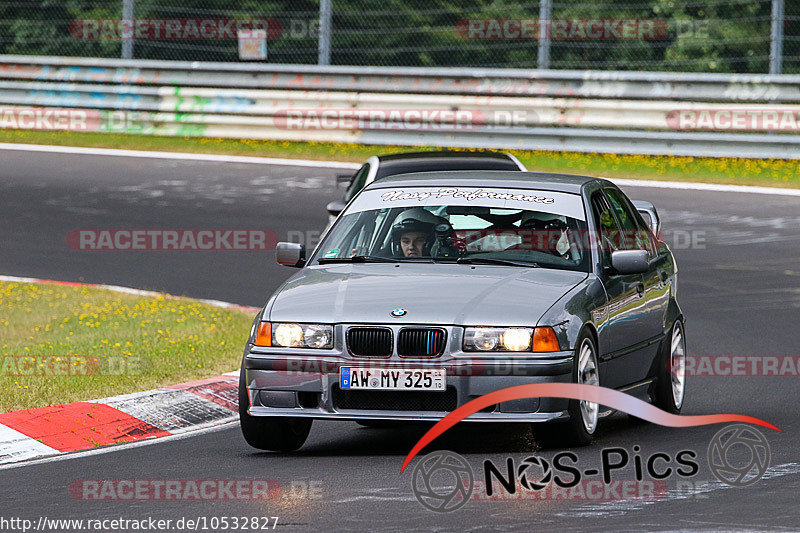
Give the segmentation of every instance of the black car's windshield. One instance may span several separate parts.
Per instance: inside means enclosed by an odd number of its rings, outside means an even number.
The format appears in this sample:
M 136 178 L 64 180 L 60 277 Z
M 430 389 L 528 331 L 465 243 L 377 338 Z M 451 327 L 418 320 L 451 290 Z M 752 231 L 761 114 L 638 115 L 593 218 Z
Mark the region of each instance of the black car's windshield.
M 376 189 L 364 191 L 350 206 L 327 235 L 312 259 L 312 264 L 388 262 L 448 263 L 539 267 L 590 271 L 590 251 L 583 242 L 586 231 L 585 213 L 580 195 L 546 191 L 495 188 L 409 187 L 400 189 Z

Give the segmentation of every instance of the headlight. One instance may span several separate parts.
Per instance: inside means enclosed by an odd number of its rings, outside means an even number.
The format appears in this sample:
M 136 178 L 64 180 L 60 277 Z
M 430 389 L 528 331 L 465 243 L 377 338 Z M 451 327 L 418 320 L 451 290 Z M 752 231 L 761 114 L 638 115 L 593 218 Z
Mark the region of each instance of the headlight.
M 560 347 L 554 330 L 549 327 L 530 328 L 518 327 L 501 328 L 493 327 L 466 327 L 464 335 L 464 351 L 499 352 L 534 352 L 539 353 L 560 351 Z
M 533 328 L 521 328 L 517 327 L 511 328 L 469 327 L 465 329 L 464 342 L 464 351 L 511 351 L 515 352 L 530 351 L 531 341 L 533 332 Z
M 333 328 L 329 325 L 286 323 L 272 324 L 272 332 L 271 345 L 277 347 L 292 347 L 309 348 L 330 349 L 333 345 Z
M 308 325 L 303 329 L 303 339 L 306 346 L 314 348 L 332 348 L 332 326 Z
M 510 351 L 527 351 L 531 344 L 531 330 L 522 328 L 508 328 L 502 335 L 501 345 Z

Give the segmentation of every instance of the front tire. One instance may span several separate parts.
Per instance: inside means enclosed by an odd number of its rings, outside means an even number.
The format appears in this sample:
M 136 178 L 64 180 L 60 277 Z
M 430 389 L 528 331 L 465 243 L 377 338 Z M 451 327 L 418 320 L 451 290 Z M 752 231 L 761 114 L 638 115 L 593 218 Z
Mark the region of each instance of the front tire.
M 654 405 L 665 411 L 674 414 L 679 414 L 685 399 L 686 355 L 686 348 L 684 326 L 682 321 L 678 319 L 674 323 L 669 335 L 662 341 L 656 378 L 654 398 Z
M 239 382 L 238 397 L 241 430 L 245 439 L 250 446 L 262 450 L 285 452 L 295 451 L 301 447 L 306 441 L 312 426 L 313 420 L 304 418 L 280 417 L 254 417 L 247 413 L 249 402 L 245 380 L 245 373 L 244 366 L 242 366 Z
M 534 424 L 534 435 L 537 442 L 545 448 L 585 446 L 591 442 L 598 424 L 600 406 L 596 403 L 570 399 L 568 409 L 569 419 L 563 422 L 543 423 Z M 576 348 L 573 367 L 572 379 L 574 383 L 593 385 L 599 385 L 599 366 L 597 360 L 597 350 L 593 337 L 588 331 L 584 331 L 579 340 Z

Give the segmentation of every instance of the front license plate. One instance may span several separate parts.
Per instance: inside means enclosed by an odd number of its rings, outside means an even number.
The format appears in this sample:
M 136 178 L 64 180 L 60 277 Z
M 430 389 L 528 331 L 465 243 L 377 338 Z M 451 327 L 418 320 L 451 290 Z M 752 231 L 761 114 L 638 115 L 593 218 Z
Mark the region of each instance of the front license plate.
M 350 390 L 417 390 L 444 391 L 446 386 L 445 369 L 393 369 L 340 367 L 340 388 Z

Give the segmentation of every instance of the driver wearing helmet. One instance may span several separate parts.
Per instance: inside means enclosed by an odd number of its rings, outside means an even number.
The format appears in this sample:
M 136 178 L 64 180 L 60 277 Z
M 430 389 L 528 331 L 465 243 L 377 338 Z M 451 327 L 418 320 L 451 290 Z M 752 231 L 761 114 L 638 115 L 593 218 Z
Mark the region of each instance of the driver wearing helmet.
M 520 222 L 520 228 L 524 230 L 533 230 L 529 241 L 518 244 L 516 249 L 530 249 L 549 252 L 562 258 L 570 251 L 570 244 L 566 234 L 568 227 L 562 217 L 554 214 L 527 211 L 523 215 Z
M 447 223 L 446 219 L 435 215 L 421 207 L 405 210 L 396 218 L 392 227 L 391 243 L 393 255 L 397 256 L 401 254 L 405 257 L 417 257 L 430 256 L 432 246 L 435 239 L 434 229 L 438 224 Z

